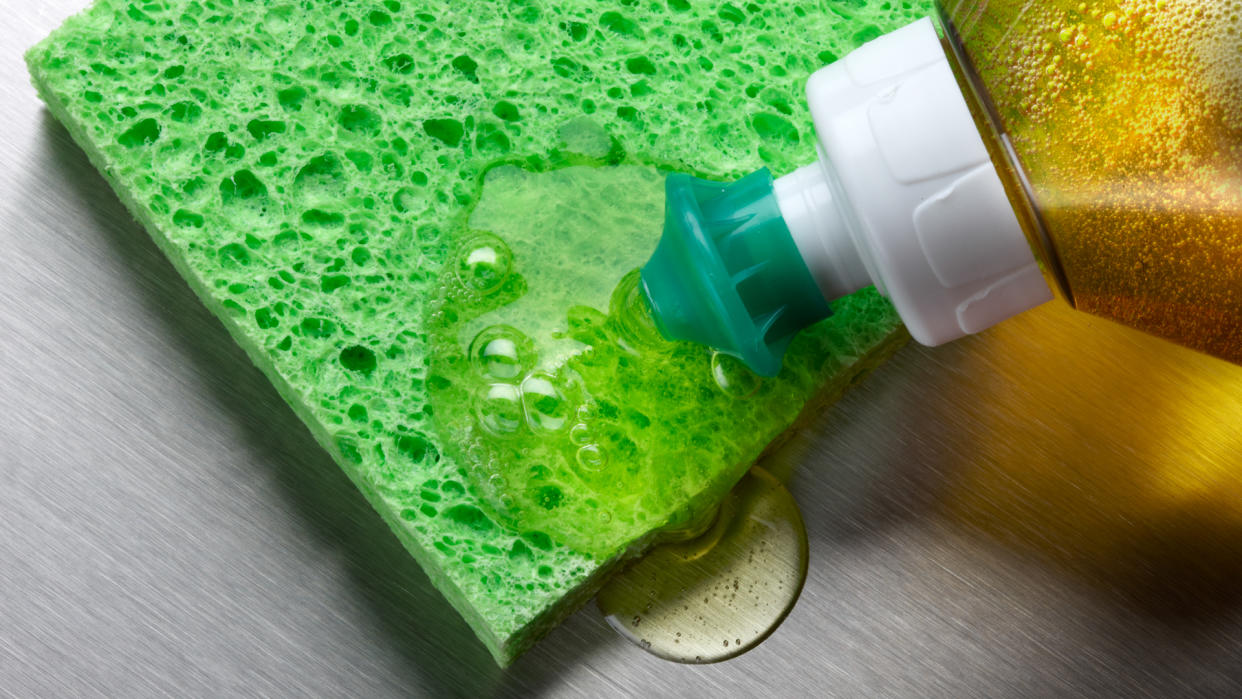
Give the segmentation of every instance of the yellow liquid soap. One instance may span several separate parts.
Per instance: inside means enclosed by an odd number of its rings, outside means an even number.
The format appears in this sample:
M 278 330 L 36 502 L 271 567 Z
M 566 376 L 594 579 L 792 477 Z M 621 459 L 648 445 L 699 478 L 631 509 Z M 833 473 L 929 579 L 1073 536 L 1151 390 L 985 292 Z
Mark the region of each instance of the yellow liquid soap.
M 950 0 L 943 5 L 952 40 L 965 52 L 966 72 L 982 84 L 990 109 L 1015 152 L 1021 175 L 1010 172 L 1010 195 L 1026 187 L 1038 215 L 1025 221 L 1048 269 L 1077 308 L 1236 362 L 1242 362 L 1242 6 L 1235 0 L 1106 0 L 1102 1 Z
M 707 531 L 695 539 L 658 546 L 628 569 L 613 577 L 597 596 L 597 605 L 612 627 L 624 637 L 649 652 L 665 659 L 686 663 L 712 663 L 735 657 L 762 643 L 790 613 L 800 594 L 808 571 L 808 547 L 806 531 L 796 501 L 780 481 L 761 468 L 755 466 L 726 497 Z

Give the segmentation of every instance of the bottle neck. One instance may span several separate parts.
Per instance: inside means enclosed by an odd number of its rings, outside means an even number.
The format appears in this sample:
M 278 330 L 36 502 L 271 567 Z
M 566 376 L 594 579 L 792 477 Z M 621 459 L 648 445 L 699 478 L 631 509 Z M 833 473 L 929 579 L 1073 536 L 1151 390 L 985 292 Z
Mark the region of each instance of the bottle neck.
M 795 244 L 824 298 L 830 300 L 841 297 L 872 284 L 873 280 L 854 242 L 850 229 L 850 216 L 842 209 L 843 199 L 833 192 L 832 174 L 826 164 L 820 161 L 803 167 L 774 181 L 774 190 L 778 206 Z
M 775 191 L 791 235 L 825 299 L 836 298 L 872 281 L 891 299 L 915 339 L 933 346 L 980 330 L 1052 298 L 931 19 L 924 19 L 877 39 L 810 76 L 806 91 L 818 141 L 820 161 L 776 181 Z
M 641 274 L 644 293 L 661 333 L 668 338 L 702 342 L 740 358 L 765 376 L 775 374 L 793 334 L 832 313 L 827 302 L 872 283 L 891 299 L 914 339 L 931 346 L 973 333 L 1052 298 L 929 18 L 872 41 L 811 76 L 806 90 L 817 137 L 819 160 L 774 182 L 765 168 L 729 185 L 674 174 L 667 179 L 665 234 Z

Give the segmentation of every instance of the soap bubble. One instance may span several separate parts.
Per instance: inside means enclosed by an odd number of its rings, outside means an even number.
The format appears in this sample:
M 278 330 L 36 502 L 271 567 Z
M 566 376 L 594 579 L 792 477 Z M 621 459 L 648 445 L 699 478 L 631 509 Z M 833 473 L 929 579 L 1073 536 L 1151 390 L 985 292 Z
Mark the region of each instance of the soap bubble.
M 579 448 L 576 455 L 577 463 L 585 470 L 593 472 L 598 472 L 603 470 L 607 464 L 607 454 L 599 445 L 593 444 L 588 444 Z
M 493 379 L 512 380 L 517 378 L 528 370 L 533 363 L 533 350 L 531 342 L 522 332 L 511 326 L 505 325 L 494 325 L 484 329 L 472 340 L 469 352 L 472 363 L 484 375 Z
M 513 258 L 512 253 L 506 244 L 496 236 L 485 233 L 480 233 L 470 237 L 461 245 L 456 257 L 456 268 L 458 279 L 468 288 L 483 294 L 489 294 L 498 290 L 509 276 L 513 268 Z
M 480 426 L 489 433 L 498 436 L 504 436 L 512 434 L 518 430 L 522 423 L 523 415 L 521 392 L 517 386 L 500 383 L 487 385 L 477 400 L 476 413 Z
M 571 442 L 576 445 L 582 446 L 590 443 L 591 434 L 590 429 L 587 424 L 579 423 L 574 425 L 570 428 L 569 437 Z
M 499 473 L 494 473 L 489 476 L 487 483 L 489 491 L 493 493 L 506 493 L 509 487 L 509 484 L 506 478 Z
M 731 397 L 739 399 L 744 399 L 753 396 L 759 389 L 762 383 L 762 379 L 752 371 L 740 360 L 735 357 L 719 352 L 713 352 L 711 359 L 711 370 L 713 378 L 722 392 Z
M 558 376 L 543 372 L 537 372 L 527 377 L 521 384 L 521 395 L 527 421 L 533 430 L 545 432 L 554 432 L 563 428 L 569 419 L 570 406 L 559 386 Z

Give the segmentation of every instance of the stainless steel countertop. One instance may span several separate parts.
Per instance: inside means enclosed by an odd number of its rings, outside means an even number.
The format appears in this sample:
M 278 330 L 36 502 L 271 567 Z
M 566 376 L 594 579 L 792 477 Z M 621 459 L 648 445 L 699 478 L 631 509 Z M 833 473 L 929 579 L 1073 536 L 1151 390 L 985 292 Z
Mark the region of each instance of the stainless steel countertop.
M 7 413 L 0 426 L 0 695 L 355 695 L 793 695 L 962 697 L 1238 695 L 1242 681 L 1242 371 L 1052 304 L 976 337 L 939 349 L 906 347 L 776 456 L 769 467 L 790 473 L 811 537 L 811 572 L 802 600 L 781 629 L 757 650 L 717 666 L 679 666 L 650 657 L 612 633 L 592 606 L 580 612 L 506 672 L 498 668 L 307 431 L 186 286 L 35 97 L 19 55 L 86 1 L 6 2 L 0 26 L 0 391 Z

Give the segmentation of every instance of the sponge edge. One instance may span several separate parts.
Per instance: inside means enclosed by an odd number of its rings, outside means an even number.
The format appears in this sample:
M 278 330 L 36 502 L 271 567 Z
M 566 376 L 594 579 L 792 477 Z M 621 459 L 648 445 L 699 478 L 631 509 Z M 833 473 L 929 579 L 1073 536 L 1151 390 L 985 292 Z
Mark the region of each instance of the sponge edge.
M 818 13 L 818 4 L 669 6 L 602 8 L 593 3 L 482 3 L 466 12 L 452 3 L 351 2 L 280 5 L 202 1 L 137 3 L 100 0 L 29 52 L 26 58 L 41 96 L 180 272 L 360 489 L 503 666 L 590 596 L 610 565 L 532 533 L 522 535 L 474 518 L 438 516 L 478 504 L 462 468 L 443 455 L 428 426 L 425 302 L 445 257 L 443 234 L 472 202 L 474 183 L 491 162 L 533 154 L 560 161 L 596 157 L 574 152 L 557 127 L 584 114 L 608 132 L 609 159 L 619 150 L 670 163 L 693 153 L 688 169 L 727 179 L 764 161 L 781 172 L 813 156 L 811 137 L 793 124 L 809 124 L 798 92 L 808 72 L 882 30 L 893 28 L 926 11 L 858 8 L 849 33 Z M 870 290 L 841 301 L 821 333 L 832 355 L 816 364 L 829 399 L 902 338 L 893 309 Z

